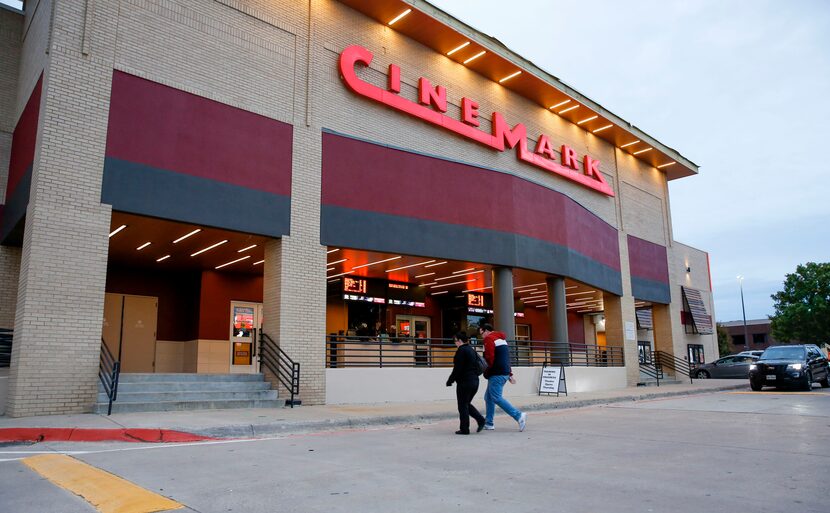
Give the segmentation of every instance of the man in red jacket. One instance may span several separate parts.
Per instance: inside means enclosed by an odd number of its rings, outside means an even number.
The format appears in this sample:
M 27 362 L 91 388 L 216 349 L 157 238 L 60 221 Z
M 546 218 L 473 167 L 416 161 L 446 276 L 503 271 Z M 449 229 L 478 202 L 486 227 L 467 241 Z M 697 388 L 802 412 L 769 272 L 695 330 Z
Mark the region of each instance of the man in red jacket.
M 489 382 L 484 396 L 486 409 L 484 430 L 495 430 L 494 423 L 495 405 L 499 405 L 505 412 L 518 422 L 520 432 L 525 430 L 526 424 L 526 414 L 517 409 L 507 400 L 502 396 L 503 388 L 507 381 L 512 379 L 509 357 L 509 349 L 505 334 L 494 330 L 490 324 L 482 324 L 479 328 L 479 333 L 483 337 L 484 357 L 488 365 L 483 375 Z

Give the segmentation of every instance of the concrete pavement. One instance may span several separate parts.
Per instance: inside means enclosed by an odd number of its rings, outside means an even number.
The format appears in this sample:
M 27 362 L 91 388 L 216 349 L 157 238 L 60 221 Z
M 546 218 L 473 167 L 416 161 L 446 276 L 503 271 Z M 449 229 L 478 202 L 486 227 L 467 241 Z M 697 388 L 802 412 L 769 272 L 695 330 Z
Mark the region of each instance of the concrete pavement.
M 125 429 L 149 429 L 172 430 L 218 438 L 254 438 L 275 435 L 383 425 L 410 424 L 457 418 L 455 399 L 440 401 L 397 403 L 307 406 L 295 408 L 212 410 L 168 412 L 122 413 L 109 416 L 96 414 L 62 415 L 18 418 L 0 417 L 0 430 L 11 428 L 54 428 L 111 429 L 119 432 Z M 733 389 L 749 389 L 746 380 L 698 380 L 693 383 L 662 385 L 658 387 L 632 387 L 615 390 L 555 396 L 508 396 L 509 400 L 522 411 L 543 411 L 603 404 L 632 402 L 664 397 L 691 395 Z M 479 390 L 474 403 L 483 407 L 483 389 Z M 497 422 L 505 422 L 498 417 L 503 414 L 497 407 Z

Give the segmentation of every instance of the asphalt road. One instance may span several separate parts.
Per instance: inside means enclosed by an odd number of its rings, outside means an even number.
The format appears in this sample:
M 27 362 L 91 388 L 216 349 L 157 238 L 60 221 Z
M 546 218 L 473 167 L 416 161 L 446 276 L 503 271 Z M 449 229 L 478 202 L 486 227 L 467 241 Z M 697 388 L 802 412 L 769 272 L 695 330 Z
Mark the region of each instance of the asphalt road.
M 769 391 L 762 393 L 730 392 L 530 414 L 526 432 L 518 432 L 515 422 L 503 415 L 496 418 L 496 431 L 467 436 L 454 436 L 455 422 L 287 436 L 279 438 L 199 444 L 152 446 L 133 444 L 45 444 L 0 447 L 0 511 L 7 513 L 68 513 L 97 511 L 84 500 L 42 478 L 19 459 L 36 452 L 70 452 L 74 458 L 177 501 L 198 512 L 440 512 L 444 511 L 509 512 L 736 512 L 830 512 L 828 471 L 830 467 L 830 389 L 815 388 L 811 393 Z

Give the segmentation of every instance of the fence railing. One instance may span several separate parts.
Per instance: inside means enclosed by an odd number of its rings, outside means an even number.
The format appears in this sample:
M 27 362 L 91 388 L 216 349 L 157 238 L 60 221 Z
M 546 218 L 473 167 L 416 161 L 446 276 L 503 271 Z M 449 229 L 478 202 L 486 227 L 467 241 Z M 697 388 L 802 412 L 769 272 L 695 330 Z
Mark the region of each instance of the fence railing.
M 261 364 L 274 375 L 290 394 L 290 399 L 289 403 L 292 408 L 296 404 L 300 402 L 294 398 L 299 395 L 300 383 L 300 363 L 293 361 L 276 343 L 272 338 L 263 331 L 260 331 L 260 342 L 259 355 Z
M 326 368 L 363 367 L 451 367 L 456 349 L 452 339 L 441 338 L 365 337 L 349 336 L 351 337 L 330 337 L 326 344 Z M 615 367 L 624 365 L 624 355 L 622 347 L 559 343 L 547 341 L 509 340 L 511 365 L 515 367 L 541 366 L 546 362 L 561 363 L 567 366 Z M 481 353 L 481 341 L 473 341 L 473 346 Z
M 99 379 L 103 385 L 104 391 L 108 398 L 108 410 L 107 415 L 110 415 L 112 410 L 112 403 L 117 399 L 117 395 L 120 372 L 120 362 L 115 359 L 102 338 L 101 343 L 101 350 L 99 360 Z
M 10 365 L 13 336 L 13 330 L 9 329 L 0 329 L 0 367 L 9 367 Z
M 689 361 L 677 357 L 669 353 L 662 351 L 654 351 L 654 362 L 662 369 L 670 369 L 674 371 L 677 378 L 681 375 L 688 377 L 691 383 L 693 383 L 692 372 L 692 367 Z

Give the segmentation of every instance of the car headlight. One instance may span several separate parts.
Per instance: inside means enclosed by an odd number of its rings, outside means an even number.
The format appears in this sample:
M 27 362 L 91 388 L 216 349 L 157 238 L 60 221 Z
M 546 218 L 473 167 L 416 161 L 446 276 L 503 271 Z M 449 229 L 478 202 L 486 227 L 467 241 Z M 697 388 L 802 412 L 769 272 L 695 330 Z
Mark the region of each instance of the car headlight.
M 786 367 L 789 369 L 797 370 L 801 370 L 803 365 L 799 363 L 795 363 L 797 364 L 790 364 Z
M 757 364 L 753 364 L 755 363 L 751 364 L 750 363 L 749 369 L 750 371 L 758 369 L 757 368 Z

